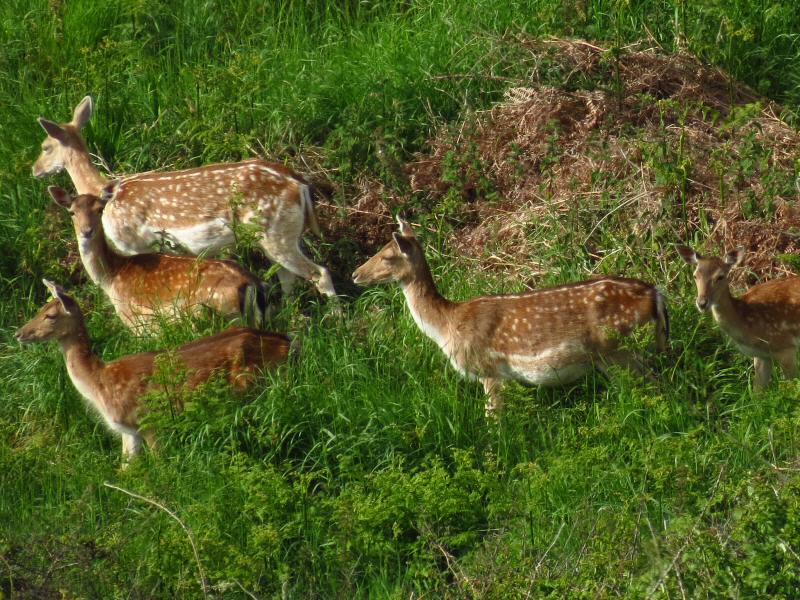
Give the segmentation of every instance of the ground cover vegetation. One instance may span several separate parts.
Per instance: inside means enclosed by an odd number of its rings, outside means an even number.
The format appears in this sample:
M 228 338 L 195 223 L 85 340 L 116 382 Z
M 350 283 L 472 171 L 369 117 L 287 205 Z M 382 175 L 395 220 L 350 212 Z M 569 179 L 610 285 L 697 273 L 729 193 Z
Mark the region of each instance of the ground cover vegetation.
M 0 318 L 0 596 L 18 598 L 200 597 L 291 598 L 796 597 L 800 576 L 799 382 L 781 381 L 763 394 L 752 393 L 750 365 L 693 306 L 692 278 L 671 245 L 682 240 L 708 252 L 743 243 L 752 254 L 735 280 L 740 287 L 797 270 L 800 70 L 800 7 L 794 2 L 523 0 L 352 2 L 214 2 L 9 0 L 0 5 Z M 120 471 L 119 445 L 73 390 L 56 346 L 19 347 L 11 335 L 46 299 L 42 276 L 62 283 L 81 301 L 97 351 L 105 358 L 174 345 L 224 327 L 219 317 L 174 323 L 147 337 L 133 337 L 82 271 L 68 217 L 49 201 L 44 186 L 68 180 L 35 181 L 29 171 L 43 137 L 35 116 L 64 120 L 87 92 L 96 97 L 95 115 L 85 132 L 91 150 L 112 174 L 261 156 L 286 163 L 309 175 L 327 195 L 318 206 L 326 240 L 308 245 L 347 295 L 339 315 L 309 290 L 286 303 L 272 323 L 301 341 L 299 355 L 242 397 L 215 380 L 193 393 L 184 413 L 171 410 L 179 374 L 165 361 L 147 419 L 160 430 L 160 448 Z M 630 341 L 656 375 L 651 381 L 620 370 L 556 390 L 508 386 L 505 413 L 495 424 L 484 421 L 482 389 L 459 378 L 413 323 L 395 286 L 360 290 L 345 283 L 352 269 L 389 238 L 398 210 L 414 222 L 443 293 L 457 299 L 616 273 L 656 282 L 671 300 L 672 351 L 655 356 L 649 330 Z M 270 272 L 244 238 L 237 254 L 266 277 Z

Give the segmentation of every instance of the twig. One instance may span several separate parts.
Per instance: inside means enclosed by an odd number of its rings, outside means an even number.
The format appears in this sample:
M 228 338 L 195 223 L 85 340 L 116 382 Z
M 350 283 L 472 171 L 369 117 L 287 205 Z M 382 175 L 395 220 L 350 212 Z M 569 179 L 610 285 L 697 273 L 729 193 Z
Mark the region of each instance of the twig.
M 500 76 L 485 75 L 465 73 L 453 73 L 451 74 L 431 76 L 427 79 L 434 81 L 460 79 L 481 79 L 491 81 L 521 84 L 525 83 L 523 79 Z
M 530 579 L 530 583 L 525 596 L 526 600 L 530 598 L 536 574 L 543 564 L 548 554 L 557 542 L 566 523 L 562 522 L 552 542 L 538 560 Z
M 554 538 L 551 543 L 546 550 L 542 555 L 535 566 L 534 573 L 538 572 L 543 563 L 550 551 L 554 546 L 557 542 L 566 523 L 562 522 Z
M 675 569 L 676 565 L 682 554 L 691 542 L 695 530 L 703 518 L 715 494 L 720 482 L 726 466 L 724 464 L 720 471 L 716 481 L 702 510 L 695 521 L 694 525 L 687 535 L 682 545 L 677 551 L 669 565 L 663 571 L 659 579 L 651 588 L 647 596 L 648 599 L 653 597 L 655 592 L 664 582 L 667 576 L 671 570 Z
M 234 579 L 234 583 L 247 595 L 254 600 L 260 600 L 257 596 L 252 593 L 245 588 L 243 586 L 238 580 Z
M 204 597 L 209 598 L 208 584 L 206 578 L 197 549 L 193 533 L 189 527 L 183 523 L 179 517 L 172 511 L 163 505 L 153 500 L 104 481 L 104 486 L 113 489 L 150 504 L 164 511 L 178 523 L 187 535 L 191 545 L 198 570 L 201 585 Z
M 13 568 L 4 556 L 0 555 L 0 559 L 8 570 L 9 594 L 9 598 L 13 600 L 14 594 L 14 583 Z
M 462 587 L 462 588 L 470 591 L 473 597 L 477 597 L 477 592 L 474 585 L 468 576 L 466 576 L 458 564 L 454 556 L 445 549 L 441 543 L 436 540 L 431 540 L 431 544 L 441 553 L 445 560 L 450 571 Z

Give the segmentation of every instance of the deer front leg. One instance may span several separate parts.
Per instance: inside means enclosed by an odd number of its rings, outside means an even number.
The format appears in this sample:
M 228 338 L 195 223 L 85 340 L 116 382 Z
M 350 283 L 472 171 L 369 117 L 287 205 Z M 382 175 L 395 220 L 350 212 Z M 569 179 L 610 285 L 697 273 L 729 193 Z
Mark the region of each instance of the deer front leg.
M 486 402 L 485 413 L 487 418 L 490 419 L 497 418 L 499 412 L 502 408 L 502 402 L 501 391 L 503 384 L 502 380 L 494 378 L 484 378 L 482 381 L 484 390 L 488 397 Z
M 122 460 L 121 469 L 127 469 L 131 459 L 140 453 L 142 444 L 142 437 L 137 433 L 122 433 Z
M 756 391 L 760 391 L 766 388 L 770 383 L 772 372 L 772 360 L 767 358 L 753 357 L 755 374 L 754 379 L 754 388 Z
M 796 378 L 798 374 L 797 357 L 797 348 L 791 348 L 781 352 L 776 355 L 776 358 L 786 379 L 792 379 Z

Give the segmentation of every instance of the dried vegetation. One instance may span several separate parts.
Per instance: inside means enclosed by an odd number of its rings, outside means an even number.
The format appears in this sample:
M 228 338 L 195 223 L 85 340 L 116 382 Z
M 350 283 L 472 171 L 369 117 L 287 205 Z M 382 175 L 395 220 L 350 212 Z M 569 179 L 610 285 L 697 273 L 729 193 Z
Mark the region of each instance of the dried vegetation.
M 796 205 L 800 134 L 782 119 L 782 107 L 757 96 L 752 90 L 687 54 L 668 55 L 654 48 L 629 47 L 612 51 L 584 41 L 553 40 L 544 42 L 516 38 L 508 41 L 529 58 L 530 79 L 506 90 L 504 100 L 489 110 L 472 114 L 456 126 L 442 129 L 430 141 L 429 150 L 404 166 L 411 193 L 390 190 L 378 181 L 364 180 L 354 201 L 337 216 L 329 209 L 324 220 L 330 221 L 331 235 L 354 238 L 362 252 L 370 252 L 389 238 L 392 211 L 403 210 L 412 214 L 440 213 L 453 228 L 452 245 L 457 251 L 489 268 L 510 271 L 520 264 L 535 265 L 549 243 L 560 243 L 567 237 L 592 261 L 615 249 L 607 247 L 614 242 L 634 252 L 641 251 L 643 241 L 667 254 L 675 241 L 689 241 L 711 252 L 744 244 L 752 254 L 748 261 L 751 280 L 788 271 L 794 263 L 787 256 L 800 250 L 800 219 Z

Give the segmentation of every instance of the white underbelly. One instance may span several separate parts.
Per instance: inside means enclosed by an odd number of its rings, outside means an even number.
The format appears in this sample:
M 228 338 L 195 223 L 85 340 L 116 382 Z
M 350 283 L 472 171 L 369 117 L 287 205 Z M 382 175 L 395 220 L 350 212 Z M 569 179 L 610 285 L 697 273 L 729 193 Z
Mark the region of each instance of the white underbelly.
M 582 344 L 563 344 L 563 345 L 530 354 L 504 354 L 496 356 L 501 360 L 501 372 L 506 377 L 518 380 L 529 384 L 551 386 L 566 384 L 578 379 L 591 370 L 592 364 L 589 353 L 585 350 Z
M 166 230 L 168 235 L 175 239 L 178 245 L 195 255 L 205 252 L 214 253 L 223 248 L 231 246 L 235 243 L 235 237 L 233 231 L 227 222 L 222 219 L 213 219 L 190 227 L 180 228 L 171 227 Z
M 752 347 L 733 340 L 734 344 L 740 352 L 749 357 L 753 358 L 757 357 L 762 358 L 768 358 L 769 354 L 763 350 Z
M 553 365 L 546 362 L 517 362 L 513 364 L 507 364 L 505 369 L 508 377 L 533 385 L 556 386 L 566 384 L 574 381 L 585 375 L 592 368 L 589 363 L 581 362 L 564 365 Z
M 157 251 L 164 249 L 195 255 L 206 254 L 212 255 L 224 248 L 234 245 L 235 236 L 227 220 L 220 218 L 211 219 L 183 227 L 170 223 L 136 222 L 121 222 L 117 219 L 104 215 L 104 228 L 106 237 L 121 254 L 128 255 L 139 254 Z

